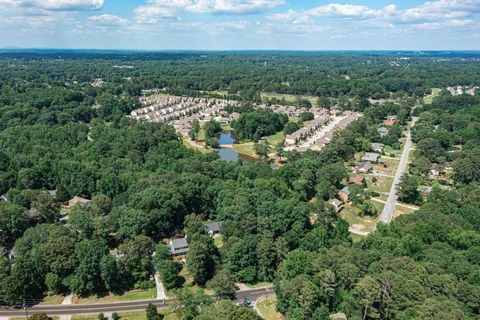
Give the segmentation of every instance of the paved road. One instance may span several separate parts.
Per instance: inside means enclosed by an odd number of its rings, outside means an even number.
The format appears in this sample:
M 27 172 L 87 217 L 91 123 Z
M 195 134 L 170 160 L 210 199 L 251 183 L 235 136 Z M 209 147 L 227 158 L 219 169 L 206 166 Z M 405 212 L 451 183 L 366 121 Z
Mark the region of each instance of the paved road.
M 174 306 L 178 304 L 177 299 L 167 299 L 163 300 L 155 299 L 144 300 L 120 302 L 103 303 L 95 304 L 69 305 L 38 305 L 31 307 L 28 311 L 30 315 L 36 313 L 45 313 L 51 316 L 60 316 L 71 315 L 88 314 L 109 313 L 116 312 L 139 311 L 145 310 L 148 304 L 152 304 L 158 307 L 163 307 Z M 253 302 L 263 295 L 275 292 L 274 288 L 270 286 L 261 288 L 238 291 L 237 294 L 237 302 L 242 302 L 244 298 L 246 298 Z M 6 308 L 0 308 L 0 317 L 15 317 L 24 316 L 26 312 L 22 309 Z
M 387 224 L 391 222 L 398 197 L 397 196 L 397 188 L 400 182 L 401 177 L 405 172 L 408 162 L 409 156 L 412 146 L 411 134 L 409 129 L 406 136 L 406 141 L 402 153 L 399 165 L 396 172 L 390 192 L 380 218 L 380 222 Z M 412 117 L 412 128 L 418 119 L 418 117 Z

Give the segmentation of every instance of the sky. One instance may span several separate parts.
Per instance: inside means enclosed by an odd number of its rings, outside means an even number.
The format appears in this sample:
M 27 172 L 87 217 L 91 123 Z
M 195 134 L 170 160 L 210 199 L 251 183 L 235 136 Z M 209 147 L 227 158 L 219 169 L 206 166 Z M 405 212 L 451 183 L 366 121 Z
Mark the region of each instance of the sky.
M 0 0 L 0 47 L 113 49 L 164 50 L 480 50 L 480 0 L 369 0 L 330 1 L 316 0 Z

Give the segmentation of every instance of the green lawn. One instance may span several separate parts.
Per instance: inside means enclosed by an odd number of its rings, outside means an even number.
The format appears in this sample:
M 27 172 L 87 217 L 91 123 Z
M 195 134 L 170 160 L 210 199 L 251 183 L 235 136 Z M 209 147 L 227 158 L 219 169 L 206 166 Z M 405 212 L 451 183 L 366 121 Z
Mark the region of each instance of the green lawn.
M 411 214 L 415 212 L 416 212 L 416 210 L 402 206 L 398 205 L 396 205 L 394 211 L 393 217 L 394 219 L 399 217 L 402 215 Z
M 376 177 L 377 181 L 373 184 L 372 181 L 373 176 L 369 175 L 366 176 L 367 185 L 368 189 L 372 191 L 379 192 L 390 192 L 391 187 L 393 183 L 393 178 L 387 177 L 381 177 L 383 176 Z M 381 198 L 380 195 L 379 198 Z
M 350 234 L 350 235 L 352 239 L 353 243 L 357 243 L 364 239 L 365 239 L 365 237 L 360 235 L 354 234 Z
M 275 146 L 281 142 L 282 142 L 285 136 L 284 135 L 283 131 L 280 131 L 276 133 L 272 135 L 271 135 L 266 138 L 268 143 L 273 146 Z
M 253 142 L 244 142 L 246 143 L 238 144 L 234 145 L 234 147 L 233 149 L 238 152 L 254 158 L 258 158 L 258 157 L 255 153 L 253 148 L 254 144 Z
M 366 216 L 361 218 L 358 213 L 358 209 L 348 204 L 346 204 L 344 208 L 340 213 L 343 219 L 347 221 L 349 225 L 354 227 L 361 231 L 371 231 L 376 223 L 377 219 L 376 217 L 370 217 Z M 374 204 L 378 210 L 377 203 L 373 201 Z
M 282 320 L 286 318 L 276 310 L 276 299 L 275 295 L 270 297 L 263 297 L 258 301 L 257 306 L 258 309 L 262 315 L 264 320 Z
M 441 90 L 442 89 L 437 88 L 433 88 L 432 90 L 432 94 L 429 95 L 424 98 L 423 100 L 425 104 L 430 104 L 432 103 L 434 98 L 440 94 Z
M 121 295 L 110 294 L 102 297 L 96 296 L 91 296 L 83 298 L 78 297 L 74 295 L 73 304 L 79 304 L 100 303 L 104 303 L 117 301 L 140 300 L 148 299 L 152 299 L 156 297 L 156 288 L 152 288 L 148 290 L 134 290 L 126 292 Z
M 132 312 L 134 311 L 130 312 L 122 312 L 117 314 L 120 316 L 120 319 L 129 320 L 146 320 L 146 312 L 144 311 L 138 311 Z M 172 309 L 160 308 L 158 310 L 159 313 L 164 315 L 165 316 L 164 320 L 179 320 L 179 319 L 176 315 Z M 97 320 L 98 318 L 98 314 L 94 314 L 96 315 L 84 315 L 72 316 L 71 320 Z M 54 318 L 57 319 L 59 318 Z
M 262 92 L 261 94 L 261 98 L 270 98 L 268 99 L 275 98 L 280 99 L 284 98 L 287 102 L 291 103 L 295 102 L 297 98 L 306 99 L 308 99 L 312 104 L 312 106 L 317 106 L 317 103 L 318 97 L 305 95 L 301 95 L 281 94 L 269 92 Z
M 57 305 L 62 303 L 64 299 L 64 296 L 58 295 L 47 295 L 40 304 L 43 305 Z
M 214 242 L 216 247 L 219 248 L 223 246 L 223 235 L 219 234 L 214 237 Z

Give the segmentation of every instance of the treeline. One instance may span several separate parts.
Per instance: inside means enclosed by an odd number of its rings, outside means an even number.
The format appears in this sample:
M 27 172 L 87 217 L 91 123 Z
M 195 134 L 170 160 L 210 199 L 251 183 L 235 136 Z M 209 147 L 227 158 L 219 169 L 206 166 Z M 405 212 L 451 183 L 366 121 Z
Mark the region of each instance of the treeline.
M 288 116 L 283 114 L 279 114 L 267 109 L 264 109 L 241 114 L 239 119 L 232 122 L 231 126 L 234 128 L 237 135 L 240 139 L 247 139 L 257 141 L 261 138 L 275 133 L 279 131 L 282 131 L 285 125 L 288 121 Z

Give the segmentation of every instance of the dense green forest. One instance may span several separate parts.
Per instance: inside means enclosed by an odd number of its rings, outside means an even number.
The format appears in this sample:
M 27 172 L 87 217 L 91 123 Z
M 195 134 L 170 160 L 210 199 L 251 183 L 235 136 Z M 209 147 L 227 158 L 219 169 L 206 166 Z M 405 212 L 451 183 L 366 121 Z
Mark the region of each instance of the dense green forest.
M 420 118 L 412 133 L 418 148 L 410 172 L 418 185 L 426 166 L 451 162 L 453 169 L 451 188 L 434 188 L 419 212 L 399 218 L 359 243 L 353 243 L 346 223 L 326 202 L 342 185 L 348 174 L 345 164 L 353 162 L 354 153 L 368 150 L 371 141 L 379 141 L 398 149 L 403 126 L 411 117 L 411 107 L 434 87 L 479 83 L 478 60 L 439 61 L 429 57 L 404 60 L 408 67 L 389 67 L 390 56 L 338 55 L 301 56 L 252 54 L 212 55 L 168 55 L 161 59 L 135 59 L 79 56 L 62 59 L 38 56 L 0 59 L 0 192 L 8 201 L 0 201 L 0 299 L 7 304 L 17 304 L 24 299 L 33 301 L 51 293 L 73 292 L 81 296 L 111 292 L 119 293 L 135 288 L 145 289 L 155 285 L 150 277 L 156 266 L 167 289 L 175 289 L 186 306 L 179 312 L 183 319 L 210 319 L 195 306 L 220 315 L 228 309 L 243 314 L 225 302 L 213 305 L 202 293 L 182 287 L 179 262 L 173 260 L 162 241 L 187 234 L 190 248 L 185 262 L 195 284 L 213 290 L 217 299 L 231 299 L 235 293 L 234 282 L 273 282 L 278 296 L 277 308 L 291 320 L 327 319 L 330 313 L 343 312 L 353 319 L 480 319 L 480 151 L 480 97 L 440 95 L 431 105 L 417 106 L 412 113 Z M 224 162 L 214 153 L 203 154 L 185 146 L 169 124 L 137 123 L 126 116 L 136 105 L 141 90 L 159 87 L 173 93 L 203 94 L 207 91 L 225 90 L 246 101 L 245 111 L 262 91 L 358 99 L 390 97 L 390 93 L 413 96 L 400 102 L 362 106 L 364 116 L 334 137 L 333 142 L 319 152 L 289 153 L 285 165 L 275 170 L 267 162 Z M 243 112 L 236 125 L 246 139 L 282 129 L 286 119 L 266 112 Z M 223 247 L 218 248 L 202 227 L 206 220 L 222 220 Z M 75 206 L 69 213 L 68 222 L 60 221 L 60 205 L 75 195 L 93 200 L 89 206 Z M 395 113 L 399 121 L 384 138 L 378 135 L 378 122 Z M 102 86 L 90 85 L 96 77 L 107 82 Z M 266 122 L 264 127 L 250 126 L 249 122 Z M 47 190 L 58 190 L 55 199 Z M 134 68 L 117 68 L 125 64 Z M 246 319 L 257 319 L 250 313 Z

